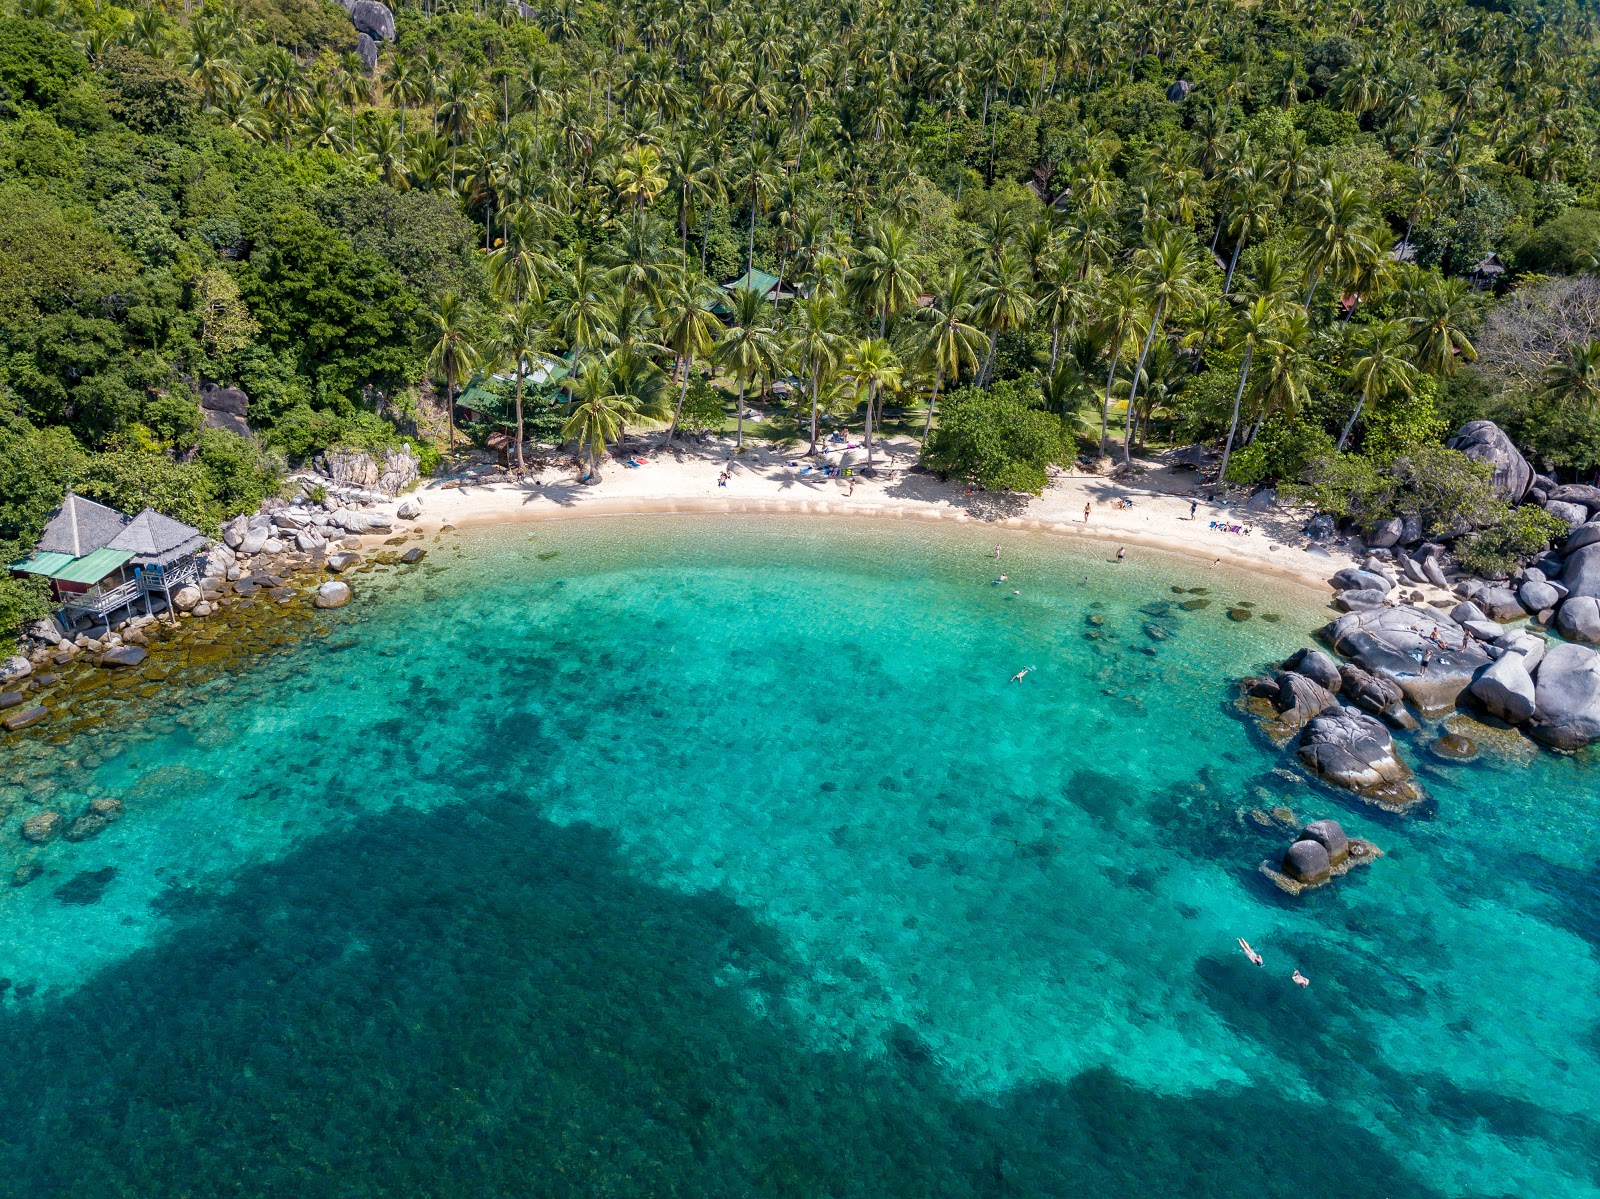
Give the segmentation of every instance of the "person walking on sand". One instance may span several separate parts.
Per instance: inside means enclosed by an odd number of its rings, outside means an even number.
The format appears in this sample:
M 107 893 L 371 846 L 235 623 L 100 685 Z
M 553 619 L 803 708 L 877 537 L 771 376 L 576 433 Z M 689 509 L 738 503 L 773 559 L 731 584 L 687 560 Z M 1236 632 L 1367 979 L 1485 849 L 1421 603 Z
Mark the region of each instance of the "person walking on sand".
M 1244 938 L 1240 937 L 1235 939 L 1242 951 L 1252 963 L 1258 966 L 1263 966 L 1263 958 Z
M 1088 523 L 1090 518 L 1091 504 L 1086 501 L 1083 518 L 1084 523 Z
M 1195 520 L 1198 506 L 1198 500 L 1192 498 L 1189 519 L 1191 520 Z

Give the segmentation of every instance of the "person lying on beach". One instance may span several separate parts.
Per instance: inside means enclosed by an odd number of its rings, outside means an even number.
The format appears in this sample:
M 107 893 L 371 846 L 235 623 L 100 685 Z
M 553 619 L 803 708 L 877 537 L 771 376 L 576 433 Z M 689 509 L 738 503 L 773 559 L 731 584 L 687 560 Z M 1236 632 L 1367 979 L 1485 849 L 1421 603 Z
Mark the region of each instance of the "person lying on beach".
M 1263 958 L 1243 937 L 1235 938 L 1242 951 L 1252 963 L 1258 966 L 1263 966 Z

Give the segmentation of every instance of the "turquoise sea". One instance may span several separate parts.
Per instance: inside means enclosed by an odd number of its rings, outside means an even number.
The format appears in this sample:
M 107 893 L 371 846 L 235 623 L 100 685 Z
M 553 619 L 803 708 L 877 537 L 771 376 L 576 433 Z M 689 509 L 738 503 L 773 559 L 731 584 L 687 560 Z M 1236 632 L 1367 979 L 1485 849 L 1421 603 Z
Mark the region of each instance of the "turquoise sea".
M 328 637 L 205 687 L 201 703 L 154 710 L 114 755 L 61 776 L 56 805 L 120 795 L 128 814 L 95 841 L 27 850 L 6 818 L 0 870 L 38 859 L 48 873 L 0 898 L 0 1196 L 882 1196 L 1512 1196 L 1563 1199 L 1600 1194 L 1600 844 L 1595 763 L 1549 755 L 1448 765 L 1405 743 L 1434 800 L 1420 817 L 1394 818 L 1307 783 L 1232 705 L 1236 677 L 1297 648 L 1327 615 L 1311 593 L 1140 550 L 1118 565 L 1107 546 L 990 529 L 771 517 L 636 517 L 527 524 L 448 535 L 417 569 L 364 575 Z M 1385 849 L 1384 859 L 1299 900 L 1279 893 L 1256 870 L 1291 838 L 1250 815 L 1282 806 L 1304 821 L 1330 815 Z M 1258 970 L 1235 947 L 1241 935 L 1266 957 Z M 1241 599 L 1256 604 L 1248 622 L 1224 616 Z

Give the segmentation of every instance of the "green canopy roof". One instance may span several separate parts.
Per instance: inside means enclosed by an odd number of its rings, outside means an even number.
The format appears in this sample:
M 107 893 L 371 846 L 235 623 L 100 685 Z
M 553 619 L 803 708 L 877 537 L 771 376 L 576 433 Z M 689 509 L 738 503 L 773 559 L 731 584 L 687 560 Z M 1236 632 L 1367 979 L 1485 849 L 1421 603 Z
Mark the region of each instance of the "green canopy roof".
M 745 289 L 751 290 L 762 296 L 768 296 L 780 283 L 779 278 L 758 269 L 750 269 L 738 279 L 723 285 L 723 289 L 729 292 Z
M 77 560 L 71 554 L 45 551 L 36 553 L 26 560 L 12 564 L 9 569 L 19 572 L 43 575 L 47 577 L 53 577 L 56 571 Z
M 132 551 L 105 548 L 76 559 L 50 572 L 48 577 L 64 582 L 93 585 L 120 568 L 135 555 Z

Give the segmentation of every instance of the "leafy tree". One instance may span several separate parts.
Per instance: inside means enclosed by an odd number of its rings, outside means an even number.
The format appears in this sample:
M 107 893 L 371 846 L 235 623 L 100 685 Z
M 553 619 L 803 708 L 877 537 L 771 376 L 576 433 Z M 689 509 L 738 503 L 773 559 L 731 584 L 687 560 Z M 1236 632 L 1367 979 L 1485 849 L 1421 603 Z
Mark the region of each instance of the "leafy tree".
M 46 107 L 64 99 L 76 81 L 88 73 L 88 63 L 71 41 L 43 20 L 7 16 L 0 19 L 0 83 L 9 99 L 40 107 Z
M 1047 480 L 1047 466 L 1064 460 L 1071 451 L 1062 439 L 1060 421 L 1018 398 L 1012 386 L 1004 385 L 991 391 L 965 387 L 948 397 L 943 418 L 924 448 L 923 459 L 928 467 L 942 476 L 991 489 L 1041 494 Z

